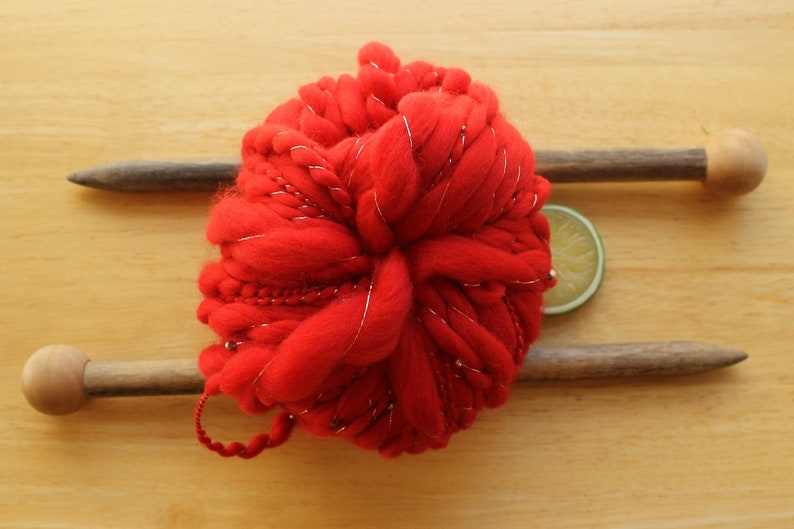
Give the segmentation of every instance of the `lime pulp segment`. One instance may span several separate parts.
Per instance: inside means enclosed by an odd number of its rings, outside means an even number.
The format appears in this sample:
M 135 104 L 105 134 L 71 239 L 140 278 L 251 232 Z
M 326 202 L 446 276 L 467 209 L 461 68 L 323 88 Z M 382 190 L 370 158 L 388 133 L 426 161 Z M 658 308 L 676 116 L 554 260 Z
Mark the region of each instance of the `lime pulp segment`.
M 544 315 L 555 315 L 568 313 L 579 308 L 591 299 L 599 289 L 603 279 L 605 267 L 605 252 L 601 238 L 592 223 L 580 213 L 566 206 L 554 205 L 547 205 L 541 210 L 549 222 L 551 235 L 550 243 L 553 268 L 556 274 L 557 284 L 544 293 Z

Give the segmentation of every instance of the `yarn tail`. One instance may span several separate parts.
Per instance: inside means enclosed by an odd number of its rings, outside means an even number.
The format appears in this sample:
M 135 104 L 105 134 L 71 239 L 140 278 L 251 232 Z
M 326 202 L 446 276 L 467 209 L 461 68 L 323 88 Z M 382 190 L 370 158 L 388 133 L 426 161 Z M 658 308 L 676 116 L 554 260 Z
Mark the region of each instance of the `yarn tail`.
M 197 438 L 202 445 L 224 457 L 239 457 L 245 459 L 253 458 L 266 449 L 278 447 L 288 440 L 292 432 L 295 421 L 294 417 L 286 411 L 282 411 L 275 416 L 272 423 L 270 432 L 256 435 L 246 444 L 237 441 L 227 444 L 212 440 L 202 425 L 202 417 L 206 404 L 210 397 L 218 395 L 205 392 L 198 401 L 195 411 L 195 430 Z

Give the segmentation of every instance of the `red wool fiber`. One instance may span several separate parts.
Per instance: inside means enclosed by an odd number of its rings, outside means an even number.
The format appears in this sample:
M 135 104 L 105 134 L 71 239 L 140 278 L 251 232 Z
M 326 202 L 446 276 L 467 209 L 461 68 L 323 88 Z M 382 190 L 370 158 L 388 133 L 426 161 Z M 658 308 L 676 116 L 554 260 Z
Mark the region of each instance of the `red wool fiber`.
M 218 195 L 207 229 L 208 240 L 220 247 L 220 259 L 205 266 L 198 281 L 204 298 L 197 315 L 221 337 L 201 353 L 198 365 L 208 380 L 195 416 L 199 441 L 220 454 L 250 457 L 286 441 L 296 423 L 312 434 L 345 438 L 362 448 L 376 450 L 387 457 L 445 447 L 453 433 L 470 427 L 481 409 L 503 405 L 528 349 L 540 331 L 542 292 L 552 285 L 548 222 L 539 212 L 551 190 L 548 181 L 534 173 L 535 161 L 529 145 L 499 111 L 497 97 L 488 86 L 472 81 L 466 71 L 417 62 L 403 66 L 390 48 L 372 42 L 360 49 L 358 76 L 325 77 L 298 90 L 299 97 L 282 104 L 242 139 L 242 166 L 234 186 Z M 258 435 L 247 444 L 212 442 L 200 423 L 206 399 L 221 393 L 233 398 L 248 414 L 274 413 L 269 432 Z

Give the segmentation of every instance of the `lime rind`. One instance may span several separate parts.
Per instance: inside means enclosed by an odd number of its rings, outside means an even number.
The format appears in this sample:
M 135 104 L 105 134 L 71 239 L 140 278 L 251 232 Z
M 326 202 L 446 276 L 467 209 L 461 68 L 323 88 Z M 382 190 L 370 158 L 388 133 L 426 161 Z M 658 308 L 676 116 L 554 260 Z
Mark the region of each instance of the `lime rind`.
M 545 213 L 556 211 L 573 218 L 581 225 L 592 240 L 595 248 L 595 259 L 596 267 L 588 286 L 575 298 L 563 304 L 543 307 L 543 314 L 550 316 L 566 314 L 578 309 L 589 301 L 599 290 L 605 274 L 605 250 L 602 239 L 592 223 L 583 215 L 570 207 L 553 204 L 548 204 L 540 212 Z

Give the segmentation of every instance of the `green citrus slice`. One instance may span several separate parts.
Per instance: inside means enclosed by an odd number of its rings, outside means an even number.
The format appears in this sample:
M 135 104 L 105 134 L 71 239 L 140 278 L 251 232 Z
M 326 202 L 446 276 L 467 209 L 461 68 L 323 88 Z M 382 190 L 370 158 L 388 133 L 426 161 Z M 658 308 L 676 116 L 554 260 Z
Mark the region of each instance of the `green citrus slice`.
M 557 282 L 555 286 L 544 293 L 543 315 L 556 315 L 568 313 L 579 308 L 591 299 L 599 289 L 603 279 L 605 267 L 605 252 L 601 238 L 592 223 L 580 213 L 568 207 L 557 205 L 546 205 L 542 210 L 550 225 L 552 265 L 556 275 Z

